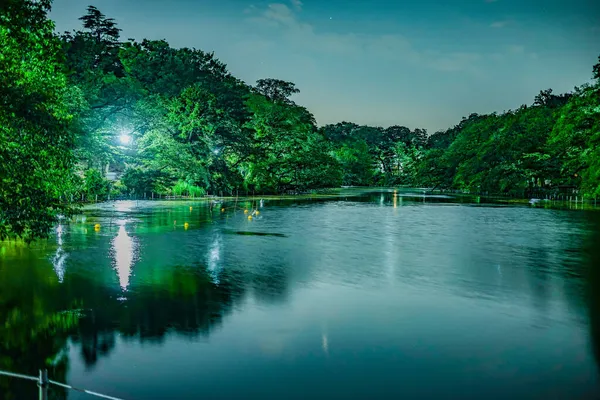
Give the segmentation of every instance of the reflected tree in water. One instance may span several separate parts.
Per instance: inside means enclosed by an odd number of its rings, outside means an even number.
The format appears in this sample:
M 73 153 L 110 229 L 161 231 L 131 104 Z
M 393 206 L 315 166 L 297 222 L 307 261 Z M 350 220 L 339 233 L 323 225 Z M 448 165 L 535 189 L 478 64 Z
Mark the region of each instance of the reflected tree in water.
M 588 248 L 589 250 L 588 293 L 590 320 L 590 330 L 591 343 L 598 368 L 600 372 L 600 215 L 590 215 L 592 222 L 592 234 L 589 241 Z
M 20 266 L 12 268 L 8 265 L 0 263 L 0 335 L 0 369 L 37 376 L 39 368 L 47 368 L 54 380 L 65 381 L 69 361 L 66 350 L 68 334 L 74 331 L 81 313 L 77 303 L 64 301 L 58 279 L 47 270 L 33 267 L 27 268 Z M 18 399 L 37 398 L 37 386 L 29 382 L 18 381 L 14 379 L 0 378 L 0 391 L 4 399 Z M 52 391 L 52 398 L 66 398 L 66 394 L 62 388 Z
M 197 263 L 173 265 L 171 255 L 176 254 L 177 248 L 163 254 L 147 252 L 156 243 L 147 238 L 155 234 L 138 227 L 118 223 L 92 235 L 97 235 L 95 251 L 87 251 L 88 247 L 79 247 L 87 241 L 84 226 L 76 224 L 58 233 L 57 242 L 41 246 L 38 253 L 15 248 L 4 250 L 0 263 L 0 369 L 33 375 L 41 368 L 48 368 L 51 379 L 67 382 L 69 342 L 77 349 L 86 368 L 92 368 L 118 346 L 120 340 L 140 342 L 161 343 L 168 334 L 184 335 L 190 339 L 209 335 L 250 292 L 257 301 L 269 303 L 285 301 L 288 293 L 289 266 L 279 262 L 268 266 L 225 260 L 224 246 L 226 242 L 218 231 L 208 238 L 206 255 Z M 38 394 L 36 385 L 14 379 L 0 378 L 0 395 L 10 399 L 33 398 Z M 53 389 L 54 398 L 65 398 L 66 392 Z M 78 239 L 63 242 L 63 235 L 72 235 Z M 57 264 L 56 255 L 59 250 L 62 262 Z M 175 240 L 181 246 L 194 244 Z M 138 253 L 145 248 L 146 252 L 141 258 Z M 93 254 L 107 254 L 106 259 Z M 171 216 L 183 220 L 180 215 Z
M 103 356 L 108 354 L 115 346 L 117 332 L 121 333 L 125 340 L 160 342 L 170 331 L 192 337 L 209 335 L 214 326 L 219 324 L 224 316 L 230 312 L 235 302 L 241 299 L 244 290 L 229 282 L 236 282 L 226 273 L 222 274 L 220 285 L 215 284 L 206 268 L 202 266 L 190 267 L 178 267 L 162 270 L 154 277 L 155 281 L 136 286 L 134 282 L 125 299 L 117 295 L 112 289 L 104 287 L 94 287 L 94 282 L 80 276 L 75 275 L 66 279 L 78 293 L 73 295 L 80 298 L 89 310 L 85 317 L 81 319 L 77 332 L 73 337 L 74 341 L 81 344 L 82 357 L 88 367 L 92 366 Z

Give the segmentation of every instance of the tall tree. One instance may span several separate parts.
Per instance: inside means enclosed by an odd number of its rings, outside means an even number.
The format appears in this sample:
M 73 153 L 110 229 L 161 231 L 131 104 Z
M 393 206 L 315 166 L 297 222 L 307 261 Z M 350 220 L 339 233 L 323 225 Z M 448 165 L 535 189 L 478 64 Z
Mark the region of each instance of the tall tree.
M 554 156 L 562 162 L 562 176 L 565 183 L 569 183 L 582 188 L 585 195 L 596 197 L 600 196 L 600 62 L 593 67 L 594 83 L 577 88 L 574 94 L 566 105 L 561 109 L 550 138 L 550 144 L 555 152 Z
M 28 240 L 46 235 L 53 225 L 58 215 L 70 211 L 64 197 L 69 198 L 72 167 L 73 133 L 68 129 L 72 117 L 68 105 L 77 94 L 68 90 L 66 77 L 63 71 L 60 42 L 53 32 L 53 23 L 46 17 L 50 7 L 50 0 L 5 0 L 0 5 L 0 93 L 0 195 L 0 239 L 12 236 L 22 237 Z
M 329 154 L 329 149 L 322 134 L 316 129 L 313 115 L 303 107 L 279 102 L 274 102 L 261 94 L 253 94 L 247 101 L 247 106 L 253 117 L 244 125 L 253 131 L 253 147 L 250 157 L 241 165 L 246 188 L 263 192 L 279 193 L 287 191 L 301 191 L 312 188 L 330 187 L 339 185 L 341 176 L 337 163 Z
M 95 7 L 91 6 L 87 10 L 87 14 L 80 18 L 83 24 L 83 30 L 64 33 L 62 37 L 67 67 L 70 71 L 69 82 L 81 90 L 85 100 L 81 105 L 76 124 L 78 131 L 76 153 L 78 161 L 86 167 L 103 170 L 106 164 L 117 160 L 117 139 L 123 120 L 128 120 L 134 105 L 141 95 L 139 85 L 127 76 L 119 55 L 122 45 L 120 41 L 120 30 L 113 19 L 107 17 Z
M 255 89 L 257 93 L 261 94 L 271 101 L 292 104 L 290 97 L 294 94 L 300 93 L 300 90 L 296 88 L 294 83 L 277 79 L 269 78 L 265 79 L 258 79 Z

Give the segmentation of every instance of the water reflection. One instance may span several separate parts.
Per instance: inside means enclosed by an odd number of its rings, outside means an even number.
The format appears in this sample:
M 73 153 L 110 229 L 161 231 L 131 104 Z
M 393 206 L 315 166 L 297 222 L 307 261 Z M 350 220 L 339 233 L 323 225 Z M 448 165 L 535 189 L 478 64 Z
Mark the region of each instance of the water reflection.
M 59 225 L 56 230 L 56 234 L 58 247 L 52 259 L 52 264 L 56 274 L 59 282 L 62 283 L 64 278 L 65 270 L 65 263 L 68 254 L 64 251 L 63 246 L 63 232 L 64 230 L 63 225 Z
M 208 264 L 208 270 L 212 278 L 214 283 L 218 285 L 220 281 L 219 280 L 219 274 L 221 270 L 222 266 L 221 255 L 221 233 L 216 233 L 213 237 L 212 242 L 210 248 L 208 252 L 207 260 Z
M 587 243 L 587 247 L 589 260 L 588 266 L 589 266 L 587 274 L 588 275 L 587 296 L 589 303 L 590 331 L 591 344 L 596 362 L 600 372 L 600 229 L 594 229 Z M 590 214 L 596 223 L 595 226 L 600 228 L 600 213 Z
M 127 291 L 134 261 L 137 257 L 138 249 L 138 245 L 136 240 L 127 233 L 126 228 L 126 220 L 120 220 L 116 222 L 119 227 L 117 235 L 113 240 L 111 249 L 113 260 L 113 266 L 118 276 L 120 286 L 123 291 Z
M 326 333 L 323 333 L 322 336 L 322 348 L 325 354 L 328 355 L 329 355 L 329 344 L 328 337 Z
M 118 218 L 117 229 L 103 228 L 101 234 L 80 235 L 57 233 L 58 249 L 69 249 L 68 268 L 57 249 L 33 248 L 0 261 L 0 368 L 33 374 L 41 365 L 52 366 L 51 376 L 129 399 L 196 398 L 304 398 L 333 393 L 345 398 L 412 398 L 422 394 L 451 396 L 457 388 L 465 389 L 465 398 L 483 398 L 498 391 L 498 398 L 534 398 L 547 389 L 594 390 L 597 379 L 591 376 L 594 355 L 600 364 L 600 281 L 596 265 L 600 265 L 600 221 L 588 217 L 551 214 L 544 210 L 422 206 L 407 198 L 387 196 L 382 204 L 379 193 L 368 198 L 368 204 L 316 202 L 312 207 L 269 207 L 252 227 L 263 232 L 280 232 L 287 237 L 223 235 L 222 229 L 246 227 L 247 217 L 233 212 L 220 222 L 201 224 L 207 218 L 203 206 L 154 211 L 143 208 Z M 182 214 L 192 222 L 190 230 L 172 230 L 172 219 L 183 221 Z M 0 379 L 0 398 L 16 391 L 10 382 Z M 82 308 L 84 317 L 68 319 L 64 311 Z M 590 256 L 583 256 L 583 238 L 589 244 Z M 119 301 L 120 294 L 127 291 L 127 302 Z M 593 351 L 581 344 L 591 339 Z M 549 225 L 553 227 L 540 232 L 536 227 Z M 120 288 L 113 283 L 116 270 Z

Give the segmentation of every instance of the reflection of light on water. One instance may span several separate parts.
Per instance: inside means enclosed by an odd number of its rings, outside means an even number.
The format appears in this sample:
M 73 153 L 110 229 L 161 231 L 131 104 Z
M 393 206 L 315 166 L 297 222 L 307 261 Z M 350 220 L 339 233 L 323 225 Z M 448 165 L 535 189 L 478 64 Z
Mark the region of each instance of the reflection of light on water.
M 63 239 L 62 237 L 63 233 L 63 226 L 59 225 L 56 230 L 58 247 L 56 252 L 52 260 L 53 269 L 54 269 L 60 283 L 62 283 L 64 278 L 65 270 L 65 261 L 67 257 L 67 253 L 62 249 Z
M 129 211 L 135 208 L 137 202 L 129 200 L 125 200 L 123 201 L 116 201 L 113 206 L 115 211 L 121 211 L 119 212 Z
M 220 236 L 215 236 L 211 245 L 208 255 L 208 270 L 215 284 L 219 284 L 219 278 L 218 276 L 221 268 L 220 264 L 221 254 L 221 240 Z
M 57 236 L 58 245 L 61 246 L 62 246 L 63 242 L 62 236 L 63 232 L 63 226 L 61 225 L 59 225 L 56 230 Z
M 328 344 L 328 338 L 327 334 L 323 333 L 322 336 L 322 347 L 325 354 L 328 354 L 329 347 Z
M 126 291 L 129 285 L 129 281 L 136 251 L 137 251 L 137 242 L 130 236 L 129 236 L 125 228 L 125 221 L 122 220 L 117 222 L 119 225 L 119 230 L 116 237 L 112 241 L 112 254 L 114 258 L 113 262 L 113 266 L 117 273 L 120 285 L 123 291 Z
M 52 260 L 53 267 L 60 283 L 62 283 L 64 278 L 65 270 L 65 261 L 67 257 L 67 253 L 60 247 L 59 247 L 56 252 Z

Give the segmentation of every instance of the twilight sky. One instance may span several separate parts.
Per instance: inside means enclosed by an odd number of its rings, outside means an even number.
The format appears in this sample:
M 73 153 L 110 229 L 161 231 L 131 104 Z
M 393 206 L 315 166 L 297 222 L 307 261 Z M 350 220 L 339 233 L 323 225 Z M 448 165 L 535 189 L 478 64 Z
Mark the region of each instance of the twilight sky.
M 600 54 L 600 2 L 592 0 L 272 0 L 55 0 L 51 16 L 56 22 L 58 31 L 80 28 L 78 19 L 90 3 L 107 15 L 116 19 L 124 38 L 166 39 L 173 47 L 191 47 L 214 52 L 234 75 L 252 84 L 259 78 L 270 77 L 293 81 L 302 92 L 293 99 L 312 111 L 320 125 L 344 121 L 388 127 L 395 124 L 428 129 L 429 133 L 452 126 L 473 112 L 481 113 L 500 112 L 533 102 L 534 96 L 542 89 L 553 88 L 555 92 L 564 92 L 591 80 L 592 68 Z

